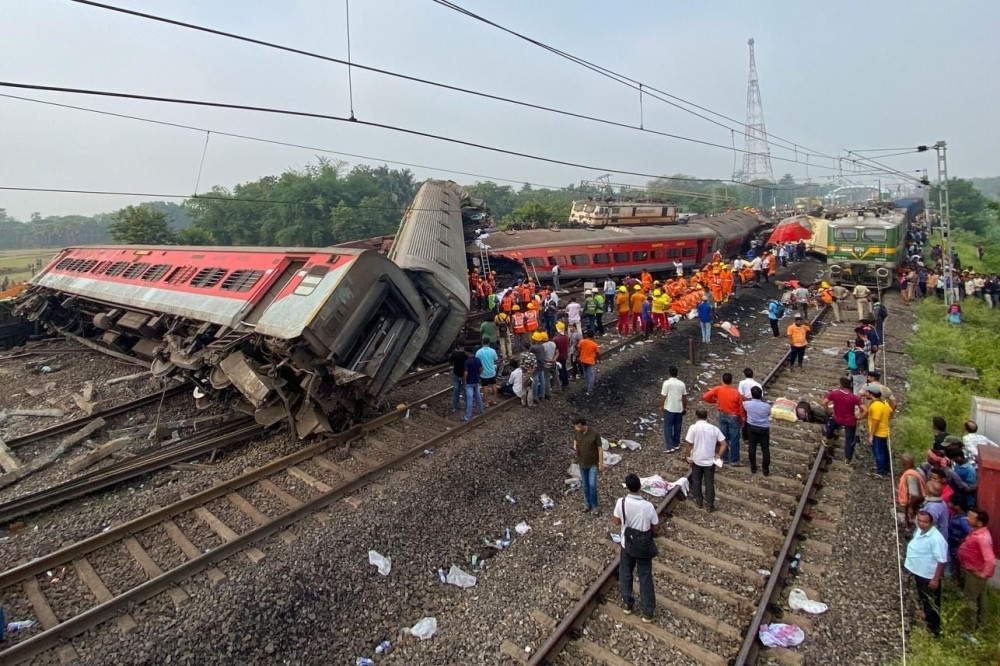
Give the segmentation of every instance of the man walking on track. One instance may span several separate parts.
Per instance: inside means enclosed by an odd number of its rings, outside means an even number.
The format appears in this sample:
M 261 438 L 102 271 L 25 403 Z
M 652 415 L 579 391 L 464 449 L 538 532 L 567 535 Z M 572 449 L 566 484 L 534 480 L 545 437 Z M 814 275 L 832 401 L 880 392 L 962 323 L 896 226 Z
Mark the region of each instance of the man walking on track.
M 622 546 L 619 571 L 620 589 L 626 614 L 632 614 L 634 607 L 633 580 L 633 569 L 638 571 L 640 594 L 640 608 L 643 622 L 650 623 L 655 610 L 655 593 L 652 572 L 652 560 L 656 553 L 656 548 L 652 538 L 658 533 L 658 517 L 652 504 L 640 494 L 641 486 L 639 476 L 630 473 L 624 480 L 629 493 L 618 501 L 614 510 L 613 524 L 621 527 L 621 536 Z
M 803 362 L 806 348 L 808 344 L 808 334 L 811 330 L 809 326 L 804 323 L 802 315 L 796 314 L 794 319 L 794 323 L 787 328 L 786 333 L 789 339 L 790 346 L 789 361 L 789 369 L 793 368 L 797 358 L 799 368 L 802 369 Z
M 827 393 L 822 402 L 824 407 L 831 415 L 827 420 L 824 436 L 828 442 L 832 441 L 838 428 L 843 427 L 845 434 L 845 446 L 844 451 L 847 464 L 851 464 L 855 446 L 857 422 L 859 418 L 864 418 L 866 411 L 859 398 L 852 390 L 852 381 L 847 377 L 839 377 L 839 387 Z M 860 414 L 856 414 L 856 410 L 860 410 Z
M 670 366 L 668 370 L 669 377 L 662 385 L 659 402 L 659 406 L 662 413 L 664 424 L 664 437 L 665 449 L 668 454 L 679 450 L 683 416 L 686 412 L 687 406 L 687 392 L 685 383 L 678 379 L 678 367 Z
M 885 478 L 889 473 L 889 461 L 888 438 L 890 434 L 889 424 L 892 413 L 892 409 L 882 398 L 881 388 L 873 385 L 866 385 L 865 389 L 872 400 L 867 409 L 867 419 L 868 429 L 871 439 L 871 444 L 876 465 L 876 478 Z
M 740 466 L 739 450 L 740 430 L 746 418 L 743 399 L 738 390 L 732 386 L 732 374 L 727 372 L 722 376 L 722 384 L 714 387 L 702 395 L 705 403 L 718 405 L 718 425 L 728 443 L 728 457 L 724 460 L 735 466 Z
M 769 446 L 770 404 L 762 400 L 763 394 L 762 388 L 758 385 L 751 388 L 751 399 L 744 402 L 747 426 L 747 440 L 751 473 L 755 474 L 757 470 L 757 460 L 756 453 L 758 444 L 761 448 L 762 462 L 762 471 L 764 476 L 769 476 L 770 455 Z
M 711 328 L 713 312 L 713 308 L 709 302 L 707 293 L 703 295 L 703 300 L 698 304 L 696 308 L 701 330 L 702 343 L 709 343 L 711 338 Z
M 603 453 L 600 435 L 588 426 L 586 420 L 582 417 L 578 417 L 574 423 L 575 434 L 573 443 L 573 447 L 576 452 L 581 474 L 581 483 L 586 505 L 584 512 L 598 514 L 597 478 L 599 472 L 604 472 Z
M 856 302 L 857 308 L 858 320 L 860 321 L 865 318 L 865 312 L 869 304 L 869 299 L 871 291 L 868 287 L 862 284 L 857 284 L 853 290 L 852 294 Z
M 725 436 L 717 427 L 707 422 L 708 414 L 706 409 L 700 407 L 696 412 L 698 421 L 689 427 L 686 437 L 685 457 L 692 470 L 690 479 L 691 491 L 698 507 L 701 508 L 707 499 L 709 512 L 715 512 L 715 490 L 714 485 L 715 459 L 720 457 L 727 447 Z

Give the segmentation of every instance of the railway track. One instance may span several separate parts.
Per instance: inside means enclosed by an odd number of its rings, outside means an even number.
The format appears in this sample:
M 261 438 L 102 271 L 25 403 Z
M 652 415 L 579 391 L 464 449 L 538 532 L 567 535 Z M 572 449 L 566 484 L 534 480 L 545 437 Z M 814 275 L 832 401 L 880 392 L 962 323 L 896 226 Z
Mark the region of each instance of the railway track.
M 720 666 L 752 664 L 765 659 L 782 664 L 802 664 L 801 657 L 789 649 L 764 649 L 757 636 L 761 626 L 779 620 L 800 626 L 808 635 L 813 627 L 812 618 L 789 610 L 785 601 L 789 587 L 803 587 L 811 600 L 822 596 L 808 585 L 821 570 L 823 558 L 832 554 L 831 542 L 839 517 L 838 503 L 848 482 L 845 463 L 832 461 L 832 452 L 824 443 L 820 424 L 771 420 L 771 475 L 751 475 L 748 467 L 725 467 L 716 474 L 717 511 L 708 513 L 687 502 L 676 487 L 655 506 L 660 517 L 659 556 L 653 564 L 658 611 L 651 623 L 644 623 L 638 615 L 624 613 L 618 590 L 619 545 L 605 541 L 614 554 L 611 562 L 587 588 L 564 578 L 555 586 L 579 599 L 560 621 L 535 608 L 530 615 L 549 638 L 529 656 L 511 643 L 504 652 L 530 664 L 606 664 L 617 666 L 652 663 L 705 664 Z M 804 371 L 787 369 L 785 339 L 767 340 L 751 363 L 756 369 L 771 367 L 763 382 L 767 399 L 785 396 L 821 400 L 843 374 L 843 360 L 821 350 L 844 347 L 849 328 L 824 326 L 825 310 L 813 320 L 814 336 Z M 674 479 L 688 470 L 685 461 L 670 456 L 662 476 Z M 700 400 L 689 383 L 691 413 Z M 743 362 L 737 358 L 726 370 L 738 371 Z
M 275 533 L 288 544 L 297 539 L 290 527 L 308 517 L 325 524 L 330 517 L 322 510 L 340 499 L 346 499 L 399 466 L 425 454 L 519 404 L 516 399 L 508 399 L 468 422 L 453 423 L 419 407 L 428 401 L 450 397 L 450 386 L 388 413 L 176 502 L 0 573 L 0 599 L 11 615 L 37 617 L 41 631 L 30 630 L 12 635 L 0 655 L 0 664 L 21 664 L 53 649 L 63 663 L 79 657 L 70 639 L 91 628 L 114 619 L 120 632 L 129 633 L 138 626 L 127 611 L 134 605 L 165 592 L 178 607 L 189 597 L 179 584 L 204 571 L 211 586 L 222 582 L 227 576 L 215 565 L 240 553 L 254 565 L 267 556 L 257 545 Z M 46 594 L 54 570 L 60 572 L 56 582 L 76 586 L 78 602 L 64 607 L 51 603 Z M 139 566 L 143 578 L 122 582 L 122 571 Z M 601 352 L 611 352 L 632 342 L 628 339 Z M 423 371 L 429 376 L 442 368 L 436 367 Z

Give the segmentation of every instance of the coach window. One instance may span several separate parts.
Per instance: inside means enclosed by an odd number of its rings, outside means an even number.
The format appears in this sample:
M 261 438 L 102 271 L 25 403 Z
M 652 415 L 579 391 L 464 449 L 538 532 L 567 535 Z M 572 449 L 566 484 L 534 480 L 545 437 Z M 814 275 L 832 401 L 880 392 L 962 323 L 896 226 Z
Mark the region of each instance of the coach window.
M 648 257 L 648 251 L 632 251 L 632 260 L 636 262 L 646 261 Z
M 681 250 L 678 248 L 674 248 L 667 250 L 667 259 L 675 259 L 681 256 Z
M 570 263 L 574 266 L 586 266 L 590 265 L 590 259 L 589 255 L 585 254 L 570 255 Z
M 858 239 L 858 234 L 857 229 L 851 228 L 834 228 L 834 239 L 840 241 L 854 241 Z
M 524 257 L 524 265 L 531 267 L 543 267 L 545 263 L 543 259 L 539 257 Z
M 593 255 L 593 263 L 600 265 L 606 265 L 611 263 L 610 253 L 598 253 Z
M 885 229 L 873 228 L 866 228 L 864 231 L 864 239 L 868 241 L 879 242 L 884 242 L 887 237 L 887 233 Z
M 554 265 L 564 266 L 568 265 L 569 262 L 566 256 L 562 255 L 552 255 L 547 257 L 548 266 L 556 266 Z
M 626 263 L 630 262 L 630 257 L 628 252 L 615 252 L 613 256 L 614 256 L 614 262 L 617 264 Z
M 682 251 L 682 256 L 687 257 L 694 257 L 696 253 L 696 248 L 692 247 L 685 247 Z
M 651 250 L 651 260 L 661 260 L 665 259 L 665 250 L 661 249 Z

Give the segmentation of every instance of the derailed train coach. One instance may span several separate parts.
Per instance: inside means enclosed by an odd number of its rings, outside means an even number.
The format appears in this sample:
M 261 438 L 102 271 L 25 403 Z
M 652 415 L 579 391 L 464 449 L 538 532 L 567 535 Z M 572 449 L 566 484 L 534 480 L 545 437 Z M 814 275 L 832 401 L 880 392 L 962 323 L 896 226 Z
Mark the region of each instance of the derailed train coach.
M 462 202 L 466 192 L 452 181 L 431 180 L 423 184 L 403 217 L 388 255 L 389 259 L 406 273 L 420 294 L 423 307 L 427 312 L 428 339 L 420 355 L 423 360 L 433 363 L 442 360 L 448 355 L 454 341 L 467 321 L 470 303 L 470 292 L 467 280 L 467 259 L 463 232 Z
M 195 397 L 232 395 L 247 404 L 258 422 L 267 426 L 291 417 L 299 437 L 344 427 L 372 410 L 414 362 L 428 341 L 429 326 L 424 297 L 400 268 L 376 252 L 338 248 L 300 248 L 103 246 L 66 248 L 32 280 L 32 286 L 17 301 L 16 312 L 57 332 L 90 340 L 103 348 L 148 362 L 155 376 L 181 375 L 195 384 Z

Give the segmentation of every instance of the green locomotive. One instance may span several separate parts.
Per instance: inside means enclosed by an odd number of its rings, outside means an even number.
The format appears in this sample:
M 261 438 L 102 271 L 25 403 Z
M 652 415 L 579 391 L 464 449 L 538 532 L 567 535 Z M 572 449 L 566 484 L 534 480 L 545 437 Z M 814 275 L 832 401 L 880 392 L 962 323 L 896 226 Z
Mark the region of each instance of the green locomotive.
M 827 233 L 827 259 L 830 281 L 836 284 L 853 285 L 861 284 L 884 289 L 893 286 L 895 269 L 905 257 L 906 218 L 905 211 L 893 208 L 879 207 L 854 210 L 829 221 Z

